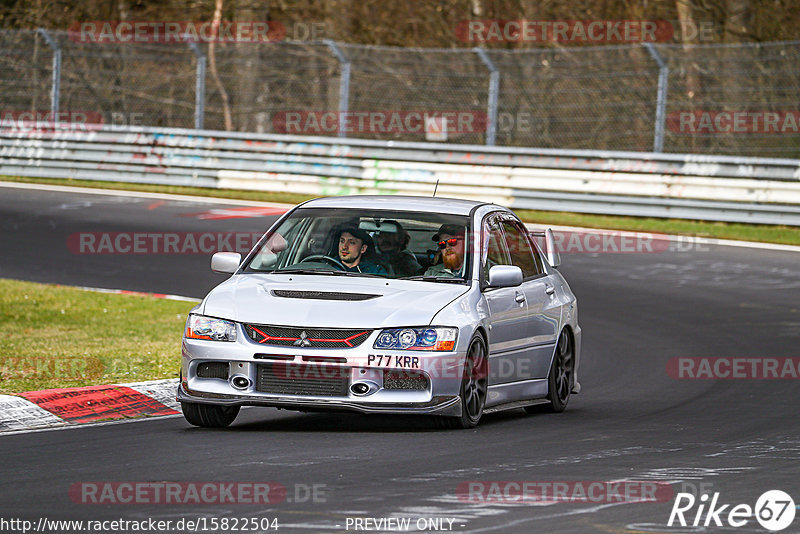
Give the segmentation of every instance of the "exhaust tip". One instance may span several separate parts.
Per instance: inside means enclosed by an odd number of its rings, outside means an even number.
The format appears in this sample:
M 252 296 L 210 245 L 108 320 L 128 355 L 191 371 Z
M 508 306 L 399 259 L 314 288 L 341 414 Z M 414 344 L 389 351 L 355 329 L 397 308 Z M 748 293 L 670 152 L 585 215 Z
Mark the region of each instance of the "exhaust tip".
M 234 375 L 230 381 L 233 388 L 240 390 L 244 390 L 250 388 L 251 382 L 249 378 L 243 375 Z
M 376 383 L 365 381 L 361 381 L 354 383 L 350 386 L 350 390 L 353 395 L 359 396 L 363 396 L 368 395 L 377 391 L 378 387 Z

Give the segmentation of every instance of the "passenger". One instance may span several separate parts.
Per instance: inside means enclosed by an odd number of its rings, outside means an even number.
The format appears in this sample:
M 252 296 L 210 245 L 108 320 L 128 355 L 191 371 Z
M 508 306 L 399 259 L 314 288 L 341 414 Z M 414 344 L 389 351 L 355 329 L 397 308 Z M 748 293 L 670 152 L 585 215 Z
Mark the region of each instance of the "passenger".
M 423 275 L 427 276 L 458 277 L 462 277 L 461 270 L 463 266 L 465 253 L 465 227 L 452 224 L 443 224 L 433 238 L 437 243 L 440 250 L 441 262 L 428 268 Z
M 396 229 L 396 231 L 379 231 L 376 237 L 376 242 L 383 260 L 391 265 L 396 275 L 401 277 L 417 275 L 423 268 L 418 262 L 413 252 L 407 248 L 410 241 L 410 236 L 406 230 L 396 221 L 388 220 L 381 223 L 382 228 Z
M 383 266 L 376 263 L 365 256 L 372 241 L 369 234 L 354 226 L 348 226 L 339 231 L 338 249 L 340 260 L 348 272 L 358 272 L 362 273 L 386 275 L 387 271 Z

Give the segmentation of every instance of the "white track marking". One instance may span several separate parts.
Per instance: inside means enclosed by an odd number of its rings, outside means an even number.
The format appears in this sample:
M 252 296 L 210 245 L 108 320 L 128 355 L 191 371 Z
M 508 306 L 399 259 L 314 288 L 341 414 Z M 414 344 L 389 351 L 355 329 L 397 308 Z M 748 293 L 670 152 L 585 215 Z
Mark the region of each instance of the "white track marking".
M 181 408 L 180 404 L 176 399 L 176 395 L 178 383 L 178 379 L 166 379 L 164 380 L 150 381 L 133 383 L 119 384 L 118 385 L 130 388 L 165 405 L 181 413 Z
M 7 395 L 0 395 L 0 432 L 9 431 L 21 430 L 34 427 L 47 427 L 62 426 L 67 424 L 67 422 L 24 398 Z

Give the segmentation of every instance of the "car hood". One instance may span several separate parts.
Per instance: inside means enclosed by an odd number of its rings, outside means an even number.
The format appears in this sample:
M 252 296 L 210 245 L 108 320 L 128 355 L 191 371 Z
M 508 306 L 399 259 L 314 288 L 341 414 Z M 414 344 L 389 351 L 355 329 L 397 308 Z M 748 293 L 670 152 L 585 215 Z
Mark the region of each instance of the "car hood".
M 234 276 L 211 291 L 203 301 L 202 314 L 246 323 L 269 324 L 289 326 L 338 328 L 378 328 L 428 325 L 436 314 L 446 305 L 469 290 L 469 285 L 447 283 L 336 276 L 260 274 L 241 274 Z M 361 298 L 365 295 L 378 295 L 366 300 L 323 300 L 317 295 L 308 295 L 301 292 L 334 293 L 326 298 Z

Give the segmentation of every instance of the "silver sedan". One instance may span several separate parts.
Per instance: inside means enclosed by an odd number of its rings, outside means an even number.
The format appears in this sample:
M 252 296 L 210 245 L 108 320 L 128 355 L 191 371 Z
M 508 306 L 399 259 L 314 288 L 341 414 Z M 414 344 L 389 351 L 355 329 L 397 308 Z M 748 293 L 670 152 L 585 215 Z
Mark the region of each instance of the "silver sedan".
M 225 427 L 235 419 L 241 406 L 265 406 L 304 411 L 334 410 L 368 413 L 429 414 L 447 428 L 474 428 L 485 412 L 543 404 L 556 413 L 564 410 L 572 393 L 579 393 L 578 371 L 581 342 L 576 300 L 563 276 L 555 269 L 560 261 L 549 230 L 531 234 L 510 210 L 494 204 L 453 199 L 395 196 L 353 196 L 315 199 L 295 207 L 273 225 L 244 259 L 237 253 L 219 252 L 212 257 L 212 270 L 233 275 L 210 292 L 188 317 L 182 344 L 181 379 L 177 395 L 188 423 L 206 427 Z

